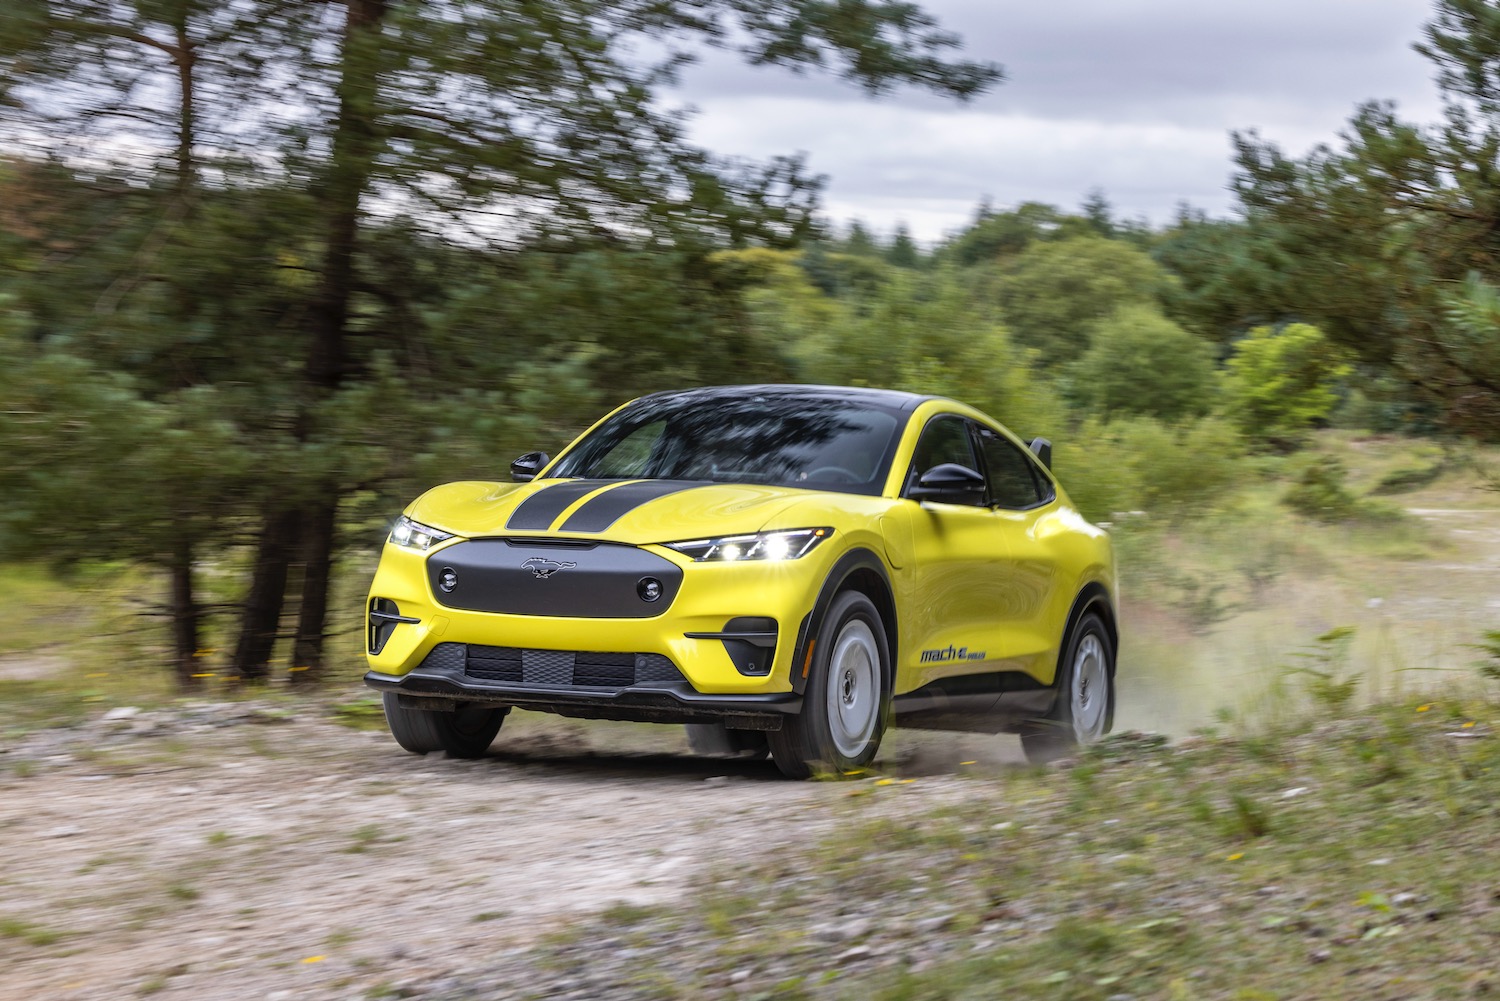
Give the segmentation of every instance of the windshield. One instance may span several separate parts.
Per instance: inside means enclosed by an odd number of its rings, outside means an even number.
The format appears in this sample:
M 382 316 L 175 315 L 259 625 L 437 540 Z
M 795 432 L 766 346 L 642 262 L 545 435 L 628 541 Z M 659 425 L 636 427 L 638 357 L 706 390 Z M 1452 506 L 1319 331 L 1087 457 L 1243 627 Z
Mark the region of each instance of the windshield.
M 743 396 L 676 396 L 644 400 L 618 413 L 585 437 L 561 459 L 549 477 L 679 479 L 732 483 L 758 483 L 873 495 L 881 492 L 890 464 L 902 418 L 897 412 L 866 401 L 793 395 L 760 394 Z

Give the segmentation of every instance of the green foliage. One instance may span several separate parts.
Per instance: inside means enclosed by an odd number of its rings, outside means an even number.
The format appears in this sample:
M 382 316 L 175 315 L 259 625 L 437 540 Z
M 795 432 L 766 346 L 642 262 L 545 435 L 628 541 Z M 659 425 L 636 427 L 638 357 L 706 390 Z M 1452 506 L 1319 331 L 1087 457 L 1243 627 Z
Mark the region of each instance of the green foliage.
M 1107 422 L 1095 418 L 1087 421 L 1065 438 L 1055 442 L 1055 468 L 1071 496 L 1088 517 L 1108 520 L 1114 513 L 1140 511 L 1152 518 L 1173 521 L 1204 513 L 1244 482 L 1244 445 L 1233 425 L 1221 419 L 1211 417 L 1175 426 L 1146 417 Z
M 1154 260 L 1180 280 L 1167 288 L 1162 305 L 1169 316 L 1205 337 L 1224 344 L 1250 324 L 1262 322 L 1275 301 L 1266 289 L 1279 275 L 1255 253 L 1260 249 L 1252 240 L 1245 222 L 1207 218 L 1206 213 L 1183 210 L 1173 225 L 1157 236 L 1151 249 Z
M 987 205 L 981 205 L 974 223 L 945 245 L 939 252 L 940 259 L 964 267 L 992 264 L 1013 258 L 1035 243 L 1097 234 L 1097 229 L 1089 219 L 1065 214 L 1053 206 L 1037 202 L 1024 202 L 1012 211 L 996 212 Z
M 353 729 L 383 731 L 386 727 L 384 711 L 380 697 L 362 697 L 341 702 L 332 707 L 332 715 L 335 722 Z
M 45 947 L 55 944 L 64 938 L 64 933 L 60 932 L 23 920 L 12 918 L 0 918 L 0 938 L 15 939 L 35 947 Z
M 1289 449 L 1302 440 L 1308 430 L 1325 420 L 1338 401 L 1338 384 L 1352 371 L 1343 352 L 1329 342 L 1317 328 L 1306 324 L 1291 324 L 1279 329 L 1267 326 L 1255 328 L 1237 343 L 1226 367 L 1225 388 L 1230 413 L 1250 440 Z
M 1235 137 L 1240 173 L 1235 182 L 1248 221 L 1240 245 L 1216 270 L 1238 271 L 1242 321 L 1269 314 L 1271 320 L 1302 318 L 1319 325 L 1335 342 L 1377 370 L 1391 370 L 1451 428 L 1490 438 L 1500 435 L 1500 403 L 1496 403 L 1495 297 L 1484 289 L 1500 278 L 1500 246 L 1493 237 L 1500 223 L 1500 201 L 1495 200 L 1494 153 L 1500 134 L 1493 120 L 1497 103 L 1495 52 L 1500 49 L 1500 20 L 1484 0 L 1438 0 L 1419 50 L 1435 63 L 1444 105 L 1443 121 L 1429 128 L 1402 121 L 1391 103 L 1370 103 L 1358 109 L 1336 146 L 1319 146 L 1303 160 L 1292 160 L 1253 134 Z
M 1108 418 L 1137 414 L 1171 421 L 1205 414 L 1210 410 L 1216 386 L 1212 350 L 1208 344 L 1146 305 L 1125 306 L 1092 326 L 1089 348 L 1069 370 L 1073 396 L 1090 412 Z
M 1317 637 L 1312 648 L 1293 654 L 1304 663 L 1297 666 L 1289 666 L 1284 669 L 1288 675 L 1302 678 L 1306 683 L 1307 691 L 1328 717 L 1339 718 L 1348 710 L 1356 694 L 1361 676 L 1351 667 L 1349 654 L 1355 632 L 1353 627 L 1344 626 L 1333 629 Z
M 864 295 L 839 299 L 827 296 L 810 282 L 797 255 L 769 250 L 747 250 L 716 254 L 714 263 L 759 282 L 745 293 L 753 339 L 769 353 L 786 357 L 799 379 L 819 383 L 883 386 L 948 396 L 975 405 L 1023 432 L 1041 434 L 1063 426 L 1065 412 L 1051 385 L 1032 370 L 1029 356 L 1013 345 L 1003 329 L 983 314 L 954 270 L 940 267 L 927 271 L 891 271 L 883 282 Z
M 1500 630 L 1489 630 L 1484 633 L 1480 643 L 1473 646 L 1485 654 L 1485 660 L 1478 665 L 1478 669 L 1481 675 L 1487 679 L 1500 681 Z
M 222 538 L 220 520 L 261 471 L 252 468 L 253 446 L 241 428 L 223 416 L 234 409 L 231 391 L 202 386 L 150 398 L 134 379 L 61 351 L 36 346 L 14 336 L 0 336 L 0 398 L 7 400 L 7 420 L 0 422 L 0 477 L 7 485 L 7 501 L 0 513 L 0 552 L 23 558 L 45 542 L 54 559 L 118 557 L 164 563 L 178 541 Z
M 1500 429 L 1500 400 L 1496 399 L 1495 387 L 1500 385 L 1500 290 L 1477 271 L 1470 271 L 1456 291 L 1445 292 L 1441 297 L 1443 323 L 1441 339 L 1444 353 L 1472 385 L 1472 391 L 1453 397 L 1450 406 L 1450 415 L 1462 425 Z
M 1400 508 L 1388 502 L 1357 495 L 1348 485 L 1348 470 L 1344 463 L 1336 457 L 1320 453 L 1308 453 L 1294 464 L 1292 482 L 1282 496 L 1282 502 L 1304 516 L 1326 523 L 1357 521 L 1389 525 L 1400 522 L 1406 517 Z
M 1435 457 L 1431 457 L 1424 463 L 1399 466 L 1383 474 L 1371 492 L 1375 495 L 1385 495 L 1407 493 L 1429 485 L 1441 477 L 1448 467 L 1449 461 L 1445 454 L 1440 453 Z
M 1154 600 L 1179 614 L 1194 634 L 1206 633 L 1215 625 L 1230 618 L 1242 609 L 1227 596 L 1228 586 L 1211 573 L 1181 569 L 1167 565 L 1154 573 L 1145 573 L 1142 577 L 1152 579 Z
M 1036 243 L 1027 248 L 1000 276 L 996 289 L 1001 315 L 1018 344 L 1037 351 L 1044 365 L 1057 366 L 1072 362 L 1088 350 L 1093 326 L 1126 306 L 1154 306 L 1173 280 L 1147 254 L 1124 242 L 1089 235 L 1057 241 Z
M 1232 836 L 1249 839 L 1263 838 L 1271 832 L 1271 824 L 1268 812 L 1247 793 L 1236 791 L 1231 793 L 1232 821 L 1229 830 Z
M 1359 498 L 1347 488 L 1347 467 L 1337 458 L 1321 455 L 1311 455 L 1303 462 L 1291 485 L 1282 496 L 1282 502 L 1299 513 L 1319 521 L 1334 522 L 1347 520 L 1355 516 L 1360 510 Z
M 921 266 L 923 262 L 922 254 L 906 225 L 902 222 L 897 227 L 884 257 L 893 267 L 914 268 Z

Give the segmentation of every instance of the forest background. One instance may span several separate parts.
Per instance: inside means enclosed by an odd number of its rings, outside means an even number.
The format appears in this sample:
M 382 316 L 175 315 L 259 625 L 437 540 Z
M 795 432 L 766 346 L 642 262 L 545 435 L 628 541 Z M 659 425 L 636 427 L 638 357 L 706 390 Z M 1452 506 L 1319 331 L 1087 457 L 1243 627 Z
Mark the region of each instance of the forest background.
M 1075 211 L 1043 204 L 978 205 L 972 223 L 935 246 L 819 218 L 818 183 L 796 158 L 731 163 L 692 147 L 652 97 L 692 45 L 739 46 L 751 62 L 830 71 L 873 93 L 908 84 L 961 100 L 998 83 L 998 68 L 957 58 L 957 41 L 913 6 L 859 1 L 537 3 L 248 0 L 25 0 L 0 19 L 0 565 L 112 581 L 115 595 L 154 595 L 139 653 L 185 690 L 283 677 L 298 685 L 355 669 L 368 564 L 395 514 L 423 488 L 451 479 L 499 479 L 513 456 L 535 447 L 553 453 L 607 409 L 642 393 L 691 385 L 783 381 L 882 386 L 951 396 L 979 406 L 1021 434 L 1054 439 L 1059 476 L 1089 517 L 1111 522 L 1128 563 L 1195 628 L 1211 625 L 1279 572 L 1275 545 L 1247 554 L 1238 594 L 1159 555 L 1276 480 L 1275 519 L 1394 529 L 1400 510 L 1363 496 L 1316 435 L 1328 427 L 1423 440 L 1422 461 L 1385 470 L 1375 492 L 1420 487 L 1500 436 L 1500 10 L 1485 0 L 1441 0 L 1418 48 L 1434 63 L 1446 118 L 1416 125 L 1379 102 L 1357 109 L 1343 135 L 1297 160 L 1250 132 L 1234 136 L 1235 219 L 1210 219 L 1187 208 L 1163 228 L 1119 218 L 1097 191 Z

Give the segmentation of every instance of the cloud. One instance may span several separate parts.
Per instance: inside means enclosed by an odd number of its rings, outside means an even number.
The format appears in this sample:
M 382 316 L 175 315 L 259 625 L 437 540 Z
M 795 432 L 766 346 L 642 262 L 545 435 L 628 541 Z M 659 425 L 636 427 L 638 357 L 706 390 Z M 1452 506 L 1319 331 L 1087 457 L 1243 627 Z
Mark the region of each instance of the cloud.
M 964 55 L 1003 63 L 1007 81 L 968 106 L 907 89 L 877 101 L 827 76 L 747 67 L 727 53 L 713 53 L 686 71 L 674 97 L 697 108 L 690 134 L 716 152 L 758 156 L 802 149 L 815 170 L 831 176 L 824 204 L 834 218 L 859 217 L 887 230 L 902 219 L 925 241 L 965 224 L 984 195 L 1002 206 L 1030 199 L 1075 207 L 1090 189 L 1103 188 L 1121 215 L 1165 222 L 1182 200 L 1219 215 L 1232 211 L 1228 132 L 1253 128 L 1294 154 L 1334 137 L 1358 104 L 1371 99 L 1396 99 L 1405 118 L 1433 121 L 1438 105 L 1429 66 L 1411 48 L 1431 10 L 1425 0 L 1226 0 L 1192 3 L 1181 0 L 1071 0 L 1062 4 L 1021 3 L 1016 0 L 926 0 L 924 7 L 965 38 Z
M 695 138 L 714 149 L 748 156 L 768 148 L 806 150 L 811 169 L 831 177 L 824 207 L 836 219 L 859 217 L 887 229 L 904 220 L 920 238 L 931 240 L 969 221 L 981 196 L 1002 206 L 1030 200 L 1075 207 L 1091 189 L 1131 193 L 1132 205 L 1119 204 L 1125 215 L 1144 214 L 1160 222 L 1170 217 L 1179 201 L 1227 212 L 1228 141 L 1222 131 L 1171 126 L 1064 121 L 967 109 L 932 111 L 888 105 L 874 105 L 856 117 L 839 114 L 839 104 L 780 97 L 754 97 L 722 102 L 697 122 Z

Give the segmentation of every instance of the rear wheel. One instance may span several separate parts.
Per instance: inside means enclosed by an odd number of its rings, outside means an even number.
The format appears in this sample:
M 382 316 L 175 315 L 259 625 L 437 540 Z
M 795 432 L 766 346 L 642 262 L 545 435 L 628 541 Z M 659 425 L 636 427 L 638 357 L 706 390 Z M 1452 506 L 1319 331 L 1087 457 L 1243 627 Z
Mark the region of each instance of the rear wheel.
M 384 711 L 390 731 L 400 746 L 410 752 L 420 754 L 441 751 L 454 758 L 477 758 L 483 755 L 495 738 L 509 709 L 472 705 L 461 706 L 454 710 L 432 710 L 414 709 L 401 706 L 397 693 L 385 692 L 382 699 Z
M 1031 723 L 1021 734 L 1023 747 L 1028 760 L 1034 763 L 1045 763 L 1064 757 L 1083 745 L 1095 742 L 1104 736 L 1112 726 L 1114 711 L 1114 652 L 1112 642 L 1101 618 L 1096 613 L 1088 612 L 1078 622 L 1068 643 L 1067 652 L 1060 665 L 1057 698 L 1052 711 L 1045 717 Z
M 864 594 L 850 591 L 836 596 L 819 630 L 801 712 L 787 719 L 781 730 L 769 732 L 770 748 L 777 767 L 790 778 L 807 778 L 817 770 L 840 771 L 865 764 L 874 758 L 882 736 L 888 711 L 890 666 L 886 637 L 878 610 Z

